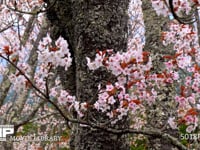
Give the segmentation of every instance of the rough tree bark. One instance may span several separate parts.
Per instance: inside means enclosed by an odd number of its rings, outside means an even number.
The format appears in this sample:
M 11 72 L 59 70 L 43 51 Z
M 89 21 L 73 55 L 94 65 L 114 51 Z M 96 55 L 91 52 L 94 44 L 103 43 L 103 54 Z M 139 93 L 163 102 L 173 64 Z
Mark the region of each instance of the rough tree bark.
M 56 40 L 60 34 L 62 36 L 68 41 L 74 61 L 68 72 L 64 72 L 61 67 L 58 71 L 66 89 L 68 89 L 71 93 L 76 95 L 77 99 L 82 102 L 94 103 L 97 99 L 97 87 L 100 83 L 105 86 L 106 82 L 112 82 L 116 79 L 103 68 L 101 68 L 95 71 L 90 71 L 87 66 L 86 57 L 94 58 L 97 49 L 101 50 L 108 49 L 113 49 L 116 51 L 122 51 L 126 50 L 127 44 L 127 28 L 128 16 L 127 12 L 128 8 L 129 0 L 88 0 L 57 0 L 56 4 L 47 12 L 47 16 L 52 24 L 51 37 Z M 101 130 L 92 129 L 78 125 L 74 126 L 71 145 L 71 149 L 78 150 L 128 150 L 129 148 L 127 141 L 126 136 L 119 136 L 110 134 Z M 98 113 L 90 108 L 90 109 L 84 119 L 89 122 L 94 123 L 101 123 L 109 120 L 102 114 Z M 126 122 L 124 121 L 124 122 L 115 126 L 119 127 L 126 127 Z

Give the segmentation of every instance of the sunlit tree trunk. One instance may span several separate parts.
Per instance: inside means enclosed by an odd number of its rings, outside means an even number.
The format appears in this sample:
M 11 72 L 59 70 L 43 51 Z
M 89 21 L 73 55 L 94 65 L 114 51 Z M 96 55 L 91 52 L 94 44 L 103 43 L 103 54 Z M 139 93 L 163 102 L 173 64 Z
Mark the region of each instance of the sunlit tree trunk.
M 47 15 L 52 24 L 51 31 L 51 35 L 53 39 L 57 39 L 60 34 L 68 41 L 74 61 L 72 66 L 67 73 L 59 69 L 59 73 L 66 89 L 68 89 L 71 93 L 76 95 L 77 99 L 82 102 L 86 102 L 92 105 L 98 98 L 97 92 L 99 83 L 104 87 L 106 83 L 115 81 L 115 77 L 108 72 L 103 67 L 95 71 L 88 70 L 86 57 L 94 58 L 97 50 L 114 49 L 114 51 L 125 51 L 127 46 L 127 26 L 128 16 L 127 12 L 128 8 L 129 0 L 119 0 L 115 1 L 111 0 L 96 0 L 72 1 L 67 0 L 63 1 L 58 1 L 54 7 L 50 9 Z M 110 134 L 101 130 L 93 129 L 79 125 L 74 125 L 71 145 L 71 149 L 80 150 L 128 150 L 127 137 L 125 136 Z M 109 120 L 104 114 L 97 113 L 96 111 L 89 107 L 89 112 L 85 115 L 84 120 L 96 124 L 104 123 Z M 127 127 L 128 123 L 125 121 L 116 125 L 115 127 Z M 109 122 L 106 126 L 110 126 Z

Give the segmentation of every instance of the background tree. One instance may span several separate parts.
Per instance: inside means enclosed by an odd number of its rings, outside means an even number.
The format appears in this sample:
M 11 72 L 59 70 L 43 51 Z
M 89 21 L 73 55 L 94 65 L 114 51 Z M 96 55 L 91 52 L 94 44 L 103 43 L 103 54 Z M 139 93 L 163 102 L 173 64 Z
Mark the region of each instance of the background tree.
M 35 73 L 38 68 L 38 54 L 37 52 L 39 43 L 47 34 L 49 27 L 47 20 L 41 15 L 39 16 L 33 11 L 38 11 L 41 9 L 37 6 L 41 3 L 29 3 L 24 5 L 24 1 L 20 1 L 17 6 L 15 10 L 11 2 L 9 3 L 2 3 L 0 7 L 2 12 L 1 19 L 1 52 L 5 51 L 9 53 L 9 60 L 6 61 L 1 59 L 1 78 L 0 100 L 1 114 L 1 124 L 11 124 L 15 125 L 15 132 L 19 135 L 26 135 L 28 130 L 30 136 L 36 133 L 42 126 L 40 121 L 43 119 L 43 123 L 47 124 L 43 130 L 47 131 L 54 128 L 54 123 L 59 120 L 58 116 L 52 109 L 47 107 L 46 102 L 36 95 L 37 95 L 32 89 L 30 85 L 27 81 L 25 82 L 22 74 L 26 72 L 28 74 L 31 81 L 41 74 Z M 13 149 L 12 140 L 7 142 L 1 142 L 1 149 Z M 14 145 L 14 149 L 17 149 L 19 145 L 22 148 L 30 148 L 27 143 L 21 142 L 23 143 L 15 142 Z M 21 13 L 17 11 L 25 11 L 26 9 L 30 10 L 30 15 L 24 12 Z M 48 117 L 50 117 L 48 121 L 44 121 Z M 57 115 L 56 120 L 54 119 L 54 115 Z M 55 85 L 52 81 L 50 85 Z M 24 129 L 19 128 L 24 125 Z M 44 135 L 43 131 L 39 131 Z M 9 63 L 10 60 L 13 64 Z
M 173 45 L 164 46 L 162 43 L 162 33 L 166 30 L 168 30 L 169 18 L 160 16 L 158 16 L 152 6 L 151 2 L 149 1 L 143 1 L 143 3 L 142 7 L 144 15 L 145 31 L 145 45 L 144 50 L 147 50 L 151 52 L 153 66 L 151 70 L 152 73 L 157 73 L 157 74 L 161 73 L 166 69 L 165 66 L 164 62 L 163 55 L 168 55 L 173 54 Z M 164 132 L 170 133 L 172 135 L 178 138 L 178 134 L 177 131 L 170 129 L 166 126 L 168 121 L 168 117 L 172 115 L 174 116 L 177 108 L 176 109 L 177 104 L 174 103 L 173 98 L 175 94 L 175 86 L 176 85 L 172 84 L 170 85 L 165 85 L 160 87 L 158 94 L 158 102 L 148 108 L 147 111 L 147 115 L 148 113 L 147 119 L 149 124 L 147 125 L 152 128 L 156 128 L 160 129 Z M 160 149 L 165 150 L 172 149 L 172 145 L 168 142 L 158 138 L 154 139 L 153 137 L 149 137 L 149 140 L 150 144 L 148 145 L 149 149 Z

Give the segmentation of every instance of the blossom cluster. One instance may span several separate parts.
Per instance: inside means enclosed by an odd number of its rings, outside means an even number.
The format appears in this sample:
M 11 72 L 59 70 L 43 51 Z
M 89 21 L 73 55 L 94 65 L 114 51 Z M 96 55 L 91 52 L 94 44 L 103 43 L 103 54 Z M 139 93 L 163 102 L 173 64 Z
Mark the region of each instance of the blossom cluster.
M 141 7 L 142 3 L 140 0 L 131 0 L 129 7 L 129 30 L 128 47 L 126 52 L 117 52 L 115 53 L 110 49 L 102 51 L 98 51 L 94 60 L 92 62 L 90 58 L 87 58 L 87 64 L 90 70 L 94 70 L 100 67 L 104 67 L 114 75 L 116 76 L 117 80 L 115 83 L 109 83 L 105 85 L 99 85 L 99 89 L 98 100 L 94 103 L 94 108 L 101 112 L 105 113 L 111 120 L 113 124 L 122 119 L 129 114 L 135 115 L 137 111 L 143 113 L 144 109 L 143 104 L 146 103 L 151 104 L 155 101 L 157 94 L 156 90 L 151 85 L 146 82 L 147 75 L 152 66 L 151 58 L 149 52 L 143 51 L 143 47 L 145 42 L 144 34 L 145 30 L 144 27 L 143 16 Z M 143 119 L 141 122 L 145 122 Z
M 18 124 L 29 118 L 39 127 L 37 134 L 43 134 L 44 132 L 40 130 L 45 123 L 45 135 L 46 134 L 52 133 L 52 129 L 64 124 L 63 120 L 53 115 L 57 111 L 47 104 L 49 103 L 44 103 L 44 95 L 48 98 L 48 94 L 56 104 L 62 106 L 63 104 L 61 100 L 65 95 L 63 94 L 62 87 L 57 81 L 51 80 L 55 75 L 55 67 L 62 66 L 67 70 L 70 65 L 72 60 L 69 51 L 67 42 L 61 37 L 56 41 L 51 40 L 48 33 L 45 38 L 44 35 L 46 32 L 46 19 L 43 14 L 33 15 L 29 15 L 44 8 L 43 7 L 44 2 L 36 0 L 28 1 L 21 0 L 19 1 L 5 1 L 0 4 L 1 13 L 0 17 L 1 21 L 0 26 L 0 76 L 1 82 L 0 116 L 1 123 L 6 124 Z M 41 147 L 41 143 L 31 143 L 22 142 L 18 143 L 13 143 L 14 149 L 23 149 L 29 145 L 28 148 L 34 150 Z M 56 84 L 55 88 L 59 89 L 58 93 L 59 97 L 53 97 L 52 92 L 52 87 L 56 81 Z M 48 147 L 53 148 L 55 145 L 44 144 Z M 24 127 L 22 127 L 17 131 L 19 134 Z M 17 114 L 15 118 L 13 120 L 13 114 Z M 68 110 L 70 107 L 63 107 Z M 40 106 L 39 110 L 35 109 Z M 31 134 L 31 132 L 27 134 Z
M 195 130 L 198 125 L 198 117 L 199 113 L 198 112 L 200 104 L 200 68 L 199 64 L 200 60 L 200 49 L 199 45 L 198 32 L 196 26 L 180 24 L 175 21 L 168 22 L 169 29 L 162 32 L 162 40 L 164 45 L 173 44 L 174 53 L 170 55 L 164 55 L 163 57 L 165 60 L 165 65 L 168 71 L 172 72 L 176 72 L 178 79 L 176 83 L 174 79 L 172 82 L 175 82 L 177 87 L 177 93 L 173 100 L 178 104 L 177 117 L 170 117 L 168 122 L 170 126 L 174 129 L 178 127 L 178 125 L 184 124 L 187 125 L 186 131 L 190 133 Z M 184 11 L 188 14 L 191 9 L 191 4 L 194 4 L 194 1 L 174 1 L 174 8 L 177 15 L 180 11 Z M 152 4 L 157 13 L 160 14 L 161 12 L 165 13 L 161 15 L 166 15 L 166 14 L 165 11 L 158 12 L 161 7 L 152 0 Z M 197 5 L 200 2 L 195 1 Z
M 61 37 L 55 42 L 55 46 L 51 46 L 51 39 L 49 35 L 46 36 L 48 37 L 43 38 L 43 39 L 40 43 L 38 47 L 38 57 L 39 63 L 44 63 L 45 66 L 52 65 L 55 67 L 61 66 L 65 68 L 66 71 L 71 64 L 72 60 L 71 55 L 69 51 L 67 41 L 65 40 Z
M 196 129 L 198 121 L 197 113 L 197 109 L 199 109 L 200 80 L 199 75 L 199 58 L 200 54 L 198 42 L 197 32 L 195 28 L 189 25 L 185 25 L 179 24 L 172 20 L 169 24 L 169 29 L 163 32 L 161 36 L 164 45 L 173 44 L 173 53 L 169 55 L 163 55 L 165 67 L 164 71 L 160 73 L 150 73 L 150 71 L 152 64 L 149 52 L 143 51 L 143 47 L 144 41 L 142 36 L 129 39 L 128 48 L 128 52 L 119 52 L 110 54 L 110 50 L 106 51 L 98 51 L 95 58 L 92 62 L 89 57 L 87 59 L 89 68 L 93 70 L 97 69 L 102 66 L 106 68 L 117 77 L 118 81 L 113 84 L 107 84 L 105 89 L 100 89 L 99 96 L 94 106 L 98 110 L 106 113 L 111 118 L 116 118 L 120 120 L 130 112 L 136 112 L 138 104 L 142 106 L 146 101 L 150 104 L 156 100 L 157 94 L 156 87 L 158 90 L 160 86 L 167 86 L 167 84 L 175 84 L 177 87 L 177 94 L 174 98 L 174 103 L 178 103 L 177 119 L 174 123 L 174 118 L 169 118 L 169 124 L 174 128 L 180 123 L 178 122 L 184 123 L 188 126 L 187 131 L 190 132 Z M 152 1 L 153 5 L 158 13 L 167 16 L 169 12 L 167 5 L 164 1 Z M 186 1 L 178 5 L 174 0 L 175 6 L 180 5 L 184 7 L 184 11 L 189 12 L 190 8 Z M 141 34 L 145 30 L 140 30 Z M 137 103 L 132 103 L 133 99 Z M 131 36 L 135 35 L 130 33 Z M 133 4 L 136 1 L 132 1 Z M 116 123 L 116 120 L 112 122 Z

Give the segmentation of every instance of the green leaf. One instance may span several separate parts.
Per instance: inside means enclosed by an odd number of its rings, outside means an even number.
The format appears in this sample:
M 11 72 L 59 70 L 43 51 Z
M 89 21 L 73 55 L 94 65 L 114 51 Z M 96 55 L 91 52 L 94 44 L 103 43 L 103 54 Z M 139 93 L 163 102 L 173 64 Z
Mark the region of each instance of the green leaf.
M 181 134 L 186 134 L 187 132 L 186 131 L 187 125 L 183 124 L 182 123 L 179 127 L 179 130 Z

